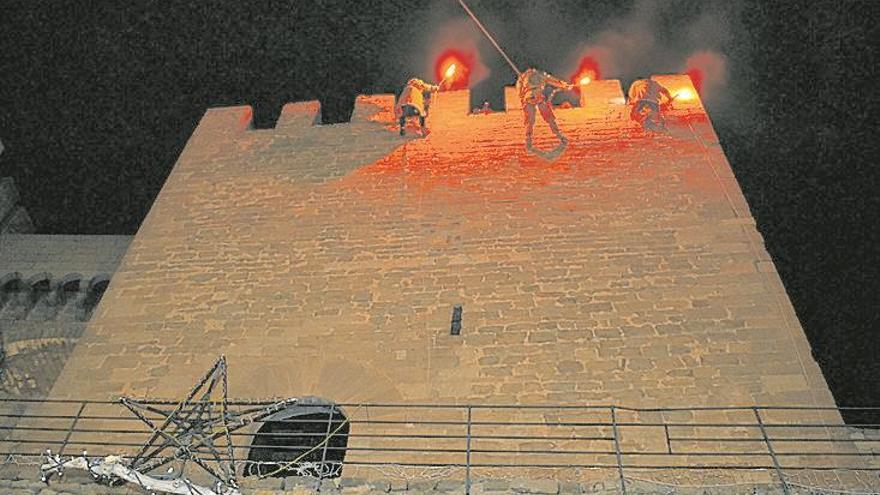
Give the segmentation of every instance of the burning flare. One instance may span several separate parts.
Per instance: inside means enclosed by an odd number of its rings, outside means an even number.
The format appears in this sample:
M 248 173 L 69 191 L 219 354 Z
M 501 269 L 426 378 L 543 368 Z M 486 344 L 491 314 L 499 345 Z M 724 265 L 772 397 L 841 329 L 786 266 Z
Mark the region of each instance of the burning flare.
M 692 101 L 695 97 L 694 93 L 690 88 L 685 88 L 680 90 L 674 94 L 674 99 L 680 101 Z
M 434 70 L 434 78 L 446 84 L 446 89 L 463 89 L 469 87 L 470 74 L 472 66 L 472 60 L 469 59 L 466 54 L 453 50 L 447 50 L 435 61 Z
M 582 57 L 576 70 L 570 77 L 570 81 L 577 87 L 574 91 L 580 91 L 580 87 L 581 87 L 591 84 L 593 81 L 601 79 L 601 74 L 598 62 L 593 57 L 587 56 Z

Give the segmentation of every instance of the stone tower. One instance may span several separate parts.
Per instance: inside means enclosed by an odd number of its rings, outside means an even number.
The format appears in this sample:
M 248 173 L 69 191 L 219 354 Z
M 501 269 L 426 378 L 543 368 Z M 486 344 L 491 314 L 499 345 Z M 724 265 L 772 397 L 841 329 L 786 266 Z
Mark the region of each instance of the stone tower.
M 522 120 L 511 88 L 506 93 L 508 111 L 470 116 L 468 91 L 439 93 L 432 106 L 429 138 L 399 137 L 393 118 L 393 95 L 359 96 L 350 124 L 319 126 L 317 101 L 286 104 L 274 129 L 253 130 L 249 107 L 208 109 L 121 262 L 50 394 L 51 398 L 108 400 L 122 395 L 180 399 L 222 353 L 229 364 L 229 395 L 240 398 L 316 397 L 314 404 L 342 403 L 347 419 L 360 419 L 362 404 L 454 404 L 534 406 L 513 412 L 516 420 L 541 424 L 545 433 L 562 420 L 594 421 L 582 411 L 562 413 L 564 406 L 694 407 L 745 406 L 746 421 L 755 421 L 750 405 L 833 407 L 834 402 L 700 100 L 677 102 L 669 135 L 650 135 L 629 121 L 619 81 L 595 81 L 585 88 L 581 106 L 556 112 L 570 145 L 559 150 L 545 123 L 536 124 L 537 154 L 524 150 Z M 620 446 L 654 452 L 668 448 L 661 431 L 621 435 Z M 366 435 L 347 447 L 345 462 L 379 462 L 370 450 L 378 441 Z M 370 406 L 370 417 L 395 420 L 404 434 L 416 413 L 406 408 L 381 413 Z M 654 76 L 674 92 L 696 92 L 687 76 Z M 744 419 L 726 411 L 708 410 L 698 420 L 738 422 Z M 794 409 L 774 410 L 772 421 L 805 421 Z M 611 462 L 607 452 L 560 462 Z M 429 459 L 431 463 L 461 462 L 456 453 Z M 836 410 L 819 412 L 821 421 L 841 422 Z M 76 441 L 108 439 L 96 428 Z M 812 442 L 811 453 L 845 448 Z M 504 456 L 483 453 L 483 462 L 505 462 Z M 651 411 L 634 411 L 637 421 L 651 421 Z M 58 402 L 39 410 L 60 414 Z M 370 433 L 353 422 L 351 435 Z M 113 405 L 101 414 L 125 414 Z M 527 442 L 513 446 L 513 451 L 530 450 Z M 457 433 L 440 426 L 430 433 Z
M 598 81 L 588 87 L 584 107 L 558 111 L 559 122 L 573 142 L 560 155 L 541 158 L 522 149 L 521 113 L 510 103 L 506 112 L 468 116 L 468 92 L 440 93 L 428 122 L 434 133 L 427 139 L 400 138 L 391 125 L 392 95 L 359 96 L 351 123 L 317 127 L 315 102 L 288 104 L 273 130 L 251 130 L 249 108 L 216 108 L 205 114 L 125 256 L 95 316 L 54 389 L 54 397 L 105 398 L 121 394 L 177 397 L 222 352 L 230 363 L 233 396 L 315 395 L 339 402 L 619 403 L 642 406 L 775 404 L 833 405 L 832 398 L 699 98 L 676 106 L 674 133 L 664 137 L 649 136 L 628 121 L 618 81 Z M 656 76 L 673 90 L 693 89 L 685 76 Z M 461 335 L 449 335 L 452 308 L 463 307 Z M 552 137 L 538 122 L 537 147 L 552 148 Z

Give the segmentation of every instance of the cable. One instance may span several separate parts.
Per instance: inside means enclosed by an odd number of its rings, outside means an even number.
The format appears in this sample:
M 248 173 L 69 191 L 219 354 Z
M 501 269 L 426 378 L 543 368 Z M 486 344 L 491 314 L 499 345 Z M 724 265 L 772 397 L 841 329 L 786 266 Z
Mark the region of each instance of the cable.
M 488 31 L 469 8 L 463 0 L 458 0 L 461 5 L 478 26 L 508 63 L 518 76 L 522 73 L 512 61 Z

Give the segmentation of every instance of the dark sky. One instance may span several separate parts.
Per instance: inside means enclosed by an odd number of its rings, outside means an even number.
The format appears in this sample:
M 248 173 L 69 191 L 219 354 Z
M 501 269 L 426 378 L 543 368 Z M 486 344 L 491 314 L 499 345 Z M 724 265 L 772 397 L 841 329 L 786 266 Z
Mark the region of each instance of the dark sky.
M 285 101 L 321 99 L 326 123 L 347 120 L 356 92 L 392 92 L 412 74 L 431 78 L 429 56 L 445 38 L 469 29 L 489 74 L 473 91 L 477 97 L 500 101 L 501 87 L 514 79 L 501 58 L 478 36 L 455 0 L 362 0 L 210 1 L 190 2 L 138 1 L 53 2 L 6 0 L 0 18 L 0 136 L 7 150 L 0 158 L 0 176 L 12 176 L 22 191 L 23 201 L 42 233 L 134 234 L 206 107 L 251 103 L 261 124 L 270 125 Z M 722 57 L 727 69 L 705 98 L 712 121 L 839 404 L 880 404 L 880 368 L 874 355 L 878 347 L 878 237 L 876 225 L 878 170 L 876 43 L 880 1 L 638 0 L 515 0 L 505 1 L 471 0 L 471 6 L 517 61 L 566 75 L 574 60 L 588 48 L 603 48 L 613 62 L 604 75 L 628 80 L 639 74 L 679 71 L 688 54 L 703 47 Z

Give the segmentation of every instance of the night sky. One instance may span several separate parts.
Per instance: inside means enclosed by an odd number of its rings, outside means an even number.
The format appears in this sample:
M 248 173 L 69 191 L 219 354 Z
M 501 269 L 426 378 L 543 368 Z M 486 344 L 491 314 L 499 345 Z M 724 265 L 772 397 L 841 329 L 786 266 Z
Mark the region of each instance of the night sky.
M 0 176 L 13 176 L 40 234 L 134 234 L 207 106 L 253 104 L 259 126 L 271 126 L 285 101 L 320 99 L 325 124 L 348 120 L 356 93 L 393 92 L 413 74 L 432 80 L 430 57 L 450 36 L 472 38 L 488 74 L 472 90 L 475 100 L 500 103 L 503 85 L 513 83 L 513 73 L 474 28 L 456 1 L 366 0 L 351 2 L 328 0 L 163 2 L 159 1 L 38 2 L 31 0 L 6 0 L 0 16 L 0 138 L 7 149 L 0 157 Z M 585 48 L 605 48 L 614 63 L 603 68 L 603 76 L 629 80 L 640 74 L 679 72 L 688 54 L 703 48 L 722 57 L 726 69 L 703 97 L 722 144 L 839 405 L 880 405 L 878 293 L 878 177 L 877 96 L 880 91 L 876 59 L 880 2 L 730 0 L 506 1 L 470 0 L 470 5 L 520 65 L 535 65 L 565 77 Z

